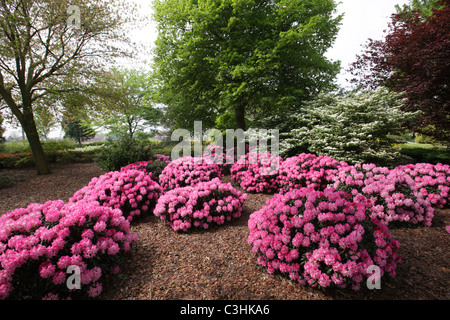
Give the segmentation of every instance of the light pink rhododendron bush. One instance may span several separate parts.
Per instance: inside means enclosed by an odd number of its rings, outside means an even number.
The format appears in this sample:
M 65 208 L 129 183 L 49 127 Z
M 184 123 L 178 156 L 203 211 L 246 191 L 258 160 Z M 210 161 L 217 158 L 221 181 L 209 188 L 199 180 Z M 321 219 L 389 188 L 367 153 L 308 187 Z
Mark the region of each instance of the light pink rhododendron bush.
M 396 169 L 390 170 L 384 167 L 379 167 L 373 164 L 358 164 L 341 168 L 335 177 L 333 187 L 337 189 L 345 191 L 355 196 L 361 194 L 371 200 L 370 216 L 378 219 L 386 225 L 394 223 L 421 224 L 427 226 L 431 226 L 434 215 L 434 209 L 424 194 L 419 191 L 419 187 L 410 176 L 401 170 Z
M 349 165 L 345 162 L 336 160 L 327 156 L 318 156 L 313 154 L 303 153 L 302 154 L 288 158 L 282 162 L 279 173 L 279 187 L 281 193 L 287 192 L 293 189 L 304 187 L 312 188 L 318 190 L 322 190 L 326 188 L 340 168 Z
M 202 153 L 202 157 L 204 158 L 206 162 L 210 163 L 214 163 L 218 165 L 218 166 L 221 171 L 222 175 L 225 175 L 230 173 L 231 166 L 236 162 L 237 157 L 233 148 L 228 150 L 221 146 L 213 145 L 208 145 Z
M 218 165 L 209 161 L 201 157 L 197 157 L 185 156 L 171 161 L 164 169 L 159 177 L 159 183 L 165 191 L 181 187 L 195 185 L 200 182 L 209 181 L 217 177 L 222 177 L 221 171 Z
M 191 228 L 202 228 L 206 229 L 212 224 L 221 225 L 228 221 L 241 216 L 242 210 L 242 206 L 248 195 L 237 190 L 229 183 L 223 183 L 218 177 L 208 182 L 201 182 L 193 186 L 188 186 L 174 189 L 168 191 L 160 197 L 153 213 L 171 226 L 176 231 L 186 231 Z
M 151 179 L 158 183 L 159 183 L 159 176 L 170 161 L 155 159 L 157 160 L 140 161 L 133 163 L 130 164 L 121 168 L 120 171 L 136 170 L 140 170 L 143 171 L 151 176 Z
M 450 208 L 450 165 L 438 163 L 439 164 L 421 163 L 414 164 L 402 165 L 395 168 L 396 170 L 400 170 L 412 177 L 416 184 L 418 189 L 431 204 L 439 208 Z
M 60 200 L 40 204 L 34 203 L 25 208 L 20 208 L 0 216 L 0 299 L 42 299 L 58 299 L 96 297 L 102 292 L 102 281 L 106 275 L 118 272 L 120 253 L 128 251 L 131 243 L 137 239 L 137 235 L 130 233 L 130 223 L 122 214 L 120 210 L 101 206 L 97 203 L 80 201 L 75 203 L 65 203 Z M 70 290 L 67 285 L 68 278 L 71 274 L 67 273 L 69 266 L 77 266 L 80 271 L 80 288 Z
M 131 221 L 135 217 L 151 212 L 162 192 L 162 189 L 158 183 L 152 180 L 151 176 L 144 171 L 129 169 L 131 170 L 115 171 L 106 173 L 98 177 L 93 178 L 88 185 L 75 192 L 69 201 L 74 202 L 81 200 L 88 201 L 97 201 L 103 206 L 119 209 L 123 212 L 124 217 Z
M 273 193 L 278 191 L 278 177 L 280 165 L 283 161 L 281 157 L 272 155 L 271 153 L 258 153 L 250 152 L 243 156 L 239 157 L 236 163 L 231 166 L 231 180 L 248 192 L 259 193 Z
M 386 226 L 375 219 L 369 218 L 370 201 L 361 195 L 355 199 L 350 195 L 342 191 L 336 192 L 332 189 L 326 189 L 322 192 L 307 188 L 291 190 L 284 194 L 275 194 L 273 198 L 267 200 L 266 205 L 251 215 L 248 224 L 250 232 L 247 240 L 257 257 L 257 262 L 267 269 L 269 273 L 282 273 L 303 285 L 322 288 L 335 287 L 343 288 L 350 287 L 357 291 L 363 282 L 369 277 L 367 270 L 372 264 L 380 267 L 381 276 L 386 275 L 395 276 L 397 265 L 401 260 L 397 253 L 399 242 L 393 239 Z
M 170 161 L 170 157 L 165 155 L 159 154 L 155 154 L 152 159 L 144 161 L 140 161 L 129 164 L 128 165 L 121 168 L 121 171 L 131 170 L 131 169 L 148 171 L 147 167 L 154 162 L 158 162 L 164 163 L 167 165 Z

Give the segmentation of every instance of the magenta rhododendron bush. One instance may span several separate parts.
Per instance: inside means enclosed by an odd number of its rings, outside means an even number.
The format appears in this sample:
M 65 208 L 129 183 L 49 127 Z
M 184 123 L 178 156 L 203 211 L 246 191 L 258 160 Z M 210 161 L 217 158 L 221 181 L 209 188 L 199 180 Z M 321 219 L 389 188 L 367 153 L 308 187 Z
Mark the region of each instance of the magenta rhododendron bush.
M 176 231 L 186 231 L 191 228 L 202 228 L 206 229 L 212 224 L 221 225 L 230 220 L 241 216 L 242 206 L 248 195 L 237 190 L 229 183 L 222 182 L 218 177 L 207 182 L 201 182 L 193 186 L 189 186 L 177 188 L 168 191 L 160 197 L 153 213 L 171 226 Z
M 236 158 L 235 149 L 228 149 L 228 150 L 221 146 L 213 145 L 208 145 L 202 153 L 202 157 L 209 163 L 214 163 L 218 165 L 223 175 L 230 173 L 231 166 L 235 163 Z
M 423 224 L 426 226 L 431 226 L 434 215 L 434 209 L 424 194 L 420 192 L 418 186 L 410 176 L 401 170 L 396 169 L 390 170 L 384 167 L 379 167 L 373 164 L 358 164 L 341 168 L 335 177 L 333 187 L 340 190 L 343 190 L 354 195 L 361 194 L 371 200 L 372 205 L 370 209 L 370 216 L 378 219 L 382 222 L 387 225 L 395 221 L 398 222 L 412 224 Z
M 154 158 L 157 160 L 162 161 L 168 163 L 170 162 L 170 157 L 162 154 L 157 154 L 153 156 L 155 157 Z
M 144 161 L 139 161 L 134 163 L 128 164 L 128 165 L 121 168 L 121 171 L 132 170 L 130 169 L 141 170 L 146 170 L 149 165 L 150 164 L 154 162 L 159 162 L 167 164 L 170 162 L 170 157 L 165 155 L 159 154 L 157 154 L 152 157 L 152 159 Z
M 412 177 L 416 184 L 418 189 L 426 198 L 431 204 L 439 208 L 446 208 L 450 207 L 450 165 L 438 163 L 439 164 L 421 163 L 414 164 L 402 165 L 395 168 L 396 170 L 400 170 Z
M 170 190 L 176 188 L 195 185 L 200 182 L 209 181 L 217 177 L 222 177 L 221 171 L 218 165 L 207 160 L 201 157 L 197 157 L 185 156 L 171 161 L 164 169 L 159 177 L 159 183 L 164 190 Z
M 60 200 L 40 204 L 34 203 L 25 208 L 20 208 L 0 216 L 0 298 L 22 299 L 27 297 L 34 299 L 59 299 L 77 297 L 96 297 L 102 292 L 102 281 L 107 274 L 116 273 L 118 268 L 119 253 L 128 251 L 132 242 L 137 240 L 137 235 L 130 233 L 130 222 L 123 217 L 121 210 L 101 206 L 97 203 L 80 201 L 75 203 L 65 203 Z M 80 289 L 69 289 L 66 283 L 70 274 L 66 272 L 70 266 L 77 266 L 80 271 Z
M 288 158 L 282 162 L 279 173 L 279 182 L 280 192 L 287 192 L 293 189 L 304 187 L 308 187 L 318 190 L 324 190 L 333 179 L 339 168 L 347 166 L 347 162 L 339 161 L 327 156 L 318 156 L 313 154 L 303 153 L 302 154 Z
M 345 192 L 326 188 L 323 192 L 308 188 L 303 188 L 290 191 L 284 194 L 275 194 L 273 198 L 267 200 L 266 205 L 251 215 L 248 224 L 250 232 L 247 240 L 257 257 L 257 262 L 271 273 L 279 272 L 304 285 L 325 288 L 335 286 L 341 288 L 351 287 L 355 290 L 359 289 L 362 282 L 368 279 L 368 267 L 375 264 L 380 268 L 381 276 L 386 275 L 395 276 L 397 265 L 401 260 L 397 253 L 399 242 L 393 239 L 386 226 L 375 219 L 369 218 L 370 201 L 361 195 L 355 199 Z
M 281 157 L 274 156 L 270 153 L 260 153 L 249 152 L 245 156 L 241 156 L 231 168 L 231 180 L 248 192 L 261 193 L 261 192 L 268 193 L 273 193 L 278 191 L 278 179 L 279 169 L 282 162 L 283 161 Z
M 162 172 L 169 162 L 168 162 L 164 160 L 155 159 L 157 160 L 140 161 L 133 163 L 121 168 L 120 171 L 136 170 L 140 170 L 145 172 L 146 173 L 151 176 L 151 179 L 158 183 L 159 183 L 159 177 Z
M 106 173 L 98 177 L 93 178 L 88 185 L 75 192 L 69 201 L 74 202 L 81 200 L 88 201 L 98 201 L 101 205 L 117 209 L 121 209 L 125 218 L 131 221 L 135 217 L 150 212 L 154 207 L 163 190 L 158 183 L 152 180 L 151 175 L 147 175 L 145 171 L 131 169 L 130 170 L 116 171 Z

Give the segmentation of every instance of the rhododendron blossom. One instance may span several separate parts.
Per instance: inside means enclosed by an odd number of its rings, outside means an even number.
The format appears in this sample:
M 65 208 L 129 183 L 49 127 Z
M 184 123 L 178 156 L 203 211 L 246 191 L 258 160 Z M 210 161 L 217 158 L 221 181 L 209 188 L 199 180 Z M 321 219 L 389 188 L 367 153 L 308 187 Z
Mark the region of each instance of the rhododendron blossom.
M 129 250 L 130 244 L 137 240 L 137 235 L 129 232 L 130 223 L 122 214 L 121 210 L 102 206 L 98 202 L 82 200 L 65 204 L 62 200 L 57 200 L 40 204 L 34 203 L 25 208 L 20 208 L 0 216 L 0 299 L 13 298 L 22 298 L 25 294 L 35 298 L 54 299 L 60 295 L 53 293 L 47 295 L 49 288 L 53 292 L 59 292 L 66 296 L 74 295 L 81 296 L 86 292 L 82 290 L 74 292 L 69 292 L 65 283 L 68 276 L 66 272 L 69 266 L 78 266 L 81 271 L 81 283 L 84 285 L 95 284 L 88 292 L 93 297 L 101 293 L 101 285 L 96 285 L 103 275 L 108 273 L 111 265 L 117 265 L 117 253 Z M 119 233 L 120 237 L 113 237 Z M 22 280 L 25 276 L 27 281 Z
M 357 164 L 353 166 L 342 167 L 335 176 L 332 186 L 336 189 L 345 191 L 354 195 L 363 195 L 372 201 L 372 206 L 370 209 L 370 216 L 378 219 L 382 222 L 387 225 L 395 221 L 404 223 L 417 224 L 423 224 L 430 227 L 434 216 L 434 209 L 426 198 L 423 193 L 419 192 L 418 186 L 410 176 L 401 170 L 396 169 L 390 170 L 384 167 L 379 167 L 373 164 Z
M 280 192 L 284 193 L 293 189 L 305 187 L 313 188 L 317 190 L 324 190 L 332 180 L 339 168 L 347 166 L 345 162 L 336 160 L 327 156 L 317 156 L 312 154 L 303 153 L 297 156 L 290 157 L 283 161 L 280 167 L 279 178 L 279 182 Z
M 421 163 L 414 164 L 411 164 L 398 166 L 393 170 L 400 170 L 409 175 L 414 180 L 419 192 L 433 205 L 439 208 L 445 208 L 450 207 L 450 165 L 438 163 L 439 164 Z
M 279 272 L 304 285 L 326 288 L 332 286 L 343 288 L 350 286 L 356 291 L 368 276 L 366 269 L 372 265 L 379 265 L 382 275 L 387 274 L 394 277 L 397 265 L 401 260 L 397 253 L 399 242 L 393 239 L 386 226 L 375 219 L 368 217 L 368 211 L 371 205 L 370 201 L 361 196 L 358 202 L 354 202 L 351 195 L 344 192 L 326 188 L 323 192 L 308 188 L 300 188 L 281 194 L 275 194 L 273 198 L 267 200 L 266 205 L 251 215 L 248 224 L 250 232 L 247 240 L 257 257 L 257 262 L 266 268 L 269 273 Z
M 128 165 L 121 168 L 120 171 L 136 170 L 140 170 L 148 173 L 155 182 L 159 182 L 159 176 L 164 168 L 165 168 L 170 161 L 170 157 L 160 154 L 155 154 L 152 159 L 145 161 L 139 161 Z
M 262 192 L 273 193 L 278 191 L 278 180 L 279 168 L 282 162 L 282 158 L 275 156 L 270 153 L 260 153 L 249 152 L 245 156 L 241 156 L 235 164 L 230 168 L 232 181 L 248 192 Z
M 208 161 L 201 157 L 195 157 L 185 156 L 172 161 L 165 168 L 162 172 L 159 178 L 159 182 L 162 188 L 167 191 L 176 188 L 187 186 L 193 186 L 200 182 L 209 181 L 217 177 L 222 177 L 221 171 L 218 165 Z
M 131 169 L 118 172 L 109 172 L 94 178 L 90 181 L 88 185 L 75 192 L 69 201 L 74 202 L 81 200 L 88 201 L 97 201 L 103 206 L 121 210 L 125 218 L 130 221 L 135 217 L 147 213 L 153 209 L 158 199 L 162 192 L 162 189 L 159 184 L 151 179 L 151 176 L 142 171 Z M 101 229 L 101 226 L 96 227 Z
M 233 149 L 228 150 L 221 146 L 213 145 L 208 145 L 202 153 L 202 158 L 208 163 L 213 163 L 217 164 L 223 175 L 229 173 L 232 165 L 236 162 L 236 157 Z
M 178 188 L 168 191 L 160 197 L 153 213 L 166 222 L 176 231 L 186 231 L 191 228 L 208 228 L 211 223 L 220 225 L 234 218 L 240 217 L 242 210 L 242 206 L 247 196 L 234 188 L 230 183 L 223 183 L 218 177 L 208 182 L 201 182 L 193 186 L 189 186 Z

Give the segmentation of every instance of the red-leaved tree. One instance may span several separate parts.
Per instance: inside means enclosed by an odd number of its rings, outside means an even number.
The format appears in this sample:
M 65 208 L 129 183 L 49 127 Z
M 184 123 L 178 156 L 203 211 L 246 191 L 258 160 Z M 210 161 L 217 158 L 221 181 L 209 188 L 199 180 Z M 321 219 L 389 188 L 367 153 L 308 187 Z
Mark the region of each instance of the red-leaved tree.
M 410 12 L 400 12 L 393 15 L 385 40 L 375 41 L 369 39 L 362 54 L 358 56 L 349 71 L 356 77 L 351 81 L 365 88 L 374 88 L 378 86 L 385 86 L 396 92 L 404 92 L 407 99 L 405 110 L 410 111 L 421 110 L 422 114 L 416 120 L 413 129 L 418 132 L 431 136 L 450 145 L 450 0 L 441 0 L 436 3 L 430 16 L 424 16 L 418 9 Z

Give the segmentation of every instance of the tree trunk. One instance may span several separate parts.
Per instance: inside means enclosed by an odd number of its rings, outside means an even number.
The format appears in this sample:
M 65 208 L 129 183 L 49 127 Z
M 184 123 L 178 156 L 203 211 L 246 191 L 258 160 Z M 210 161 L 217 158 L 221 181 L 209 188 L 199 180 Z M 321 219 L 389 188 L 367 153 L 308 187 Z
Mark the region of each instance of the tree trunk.
M 46 161 L 43 150 L 36 127 L 34 119 L 32 114 L 25 115 L 24 113 L 23 121 L 21 124 L 26 135 L 34 158 L 37 171 L 37 174 L 40 175 L 50 174 L 51 172 Z
M 246 130 L 245 117 L 245 106 L 242 104 L 240 104 L 235 107 L 235 118 L 237 126 L 237 129 L 241 129 L 244 131 Z

